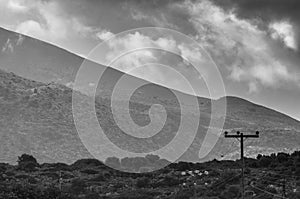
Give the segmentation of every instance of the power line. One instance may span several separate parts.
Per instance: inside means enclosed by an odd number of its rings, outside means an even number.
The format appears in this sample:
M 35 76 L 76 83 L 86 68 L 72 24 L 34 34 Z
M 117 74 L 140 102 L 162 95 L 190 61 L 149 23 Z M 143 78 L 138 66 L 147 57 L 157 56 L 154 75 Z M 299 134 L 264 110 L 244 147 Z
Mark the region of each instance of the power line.
M 281 198 L 285 199 L 285 197 L 283 196 L 278 195 L 265 190 L 252 185 L 250 185 L 251 187 L 258 190 L 270 195 Z
M 269 182 L 269 183 L 278 185 L 282 186 L 284 184 L 282 183 L 273 181 L 264 179 L 260 179 L 253 177 L 248 177 L 254 179 L 257 181 L 259 180 Z
M 300 175 L 295 175 L 281 174 L 277 173 L 274 171 L 268 171 L 256 168 L 254 169 L 253 167 L 254 170 L 258 170 L 264 173 L 269 173 L 270 174 L 282 176 L 291 177 L 300 177 Z
M 255 178 L 253 177 L 248 177 L 252 179 L 250 180 L 255 180 L 255 184 L 256 183 L 262 184 L 261 183 L 260 181 L 269 183 L 269 184 L 282 187 L 283 189 L 283 195 L 286 195 L 286 190 L 291 190 L 289 191 L 293 190 L 293 187 L 290 183 L 290 185 L 285 182 L 287 181 L 280 182 L 276 182 L 264 179 Z M 283 180 L 282 178 L 281 180 Z
M 217 185 L 213 185 L 215 186 L 212 188 L 217 188 L 218 187 L 222 184 L 227 183 L 225 182 L 229 182 L 236 177 L 240 175 L 241 174 L 236 174 L 238 175 L 235 175 L 224 180 L 224 181 L 217 183 Z
M 264 178 L 272 178 L 269 180 L 273 179 L 274 180 L 278 180 L 283 178 L 281 177 L 279 177 L 269 176 L 270 173 L 264 173 L 260 176 L 258 177 L 266 179 Z
M 286 198 L 287 196 L 287 190 L 293 190 L 293 185 L 290 184 L 289 186 L 287 183 L 286 178 L 281 178 L 279 179 L 283 182 L 279 183 L 281 182 L 276 182 L 268 180 L 265 179 L 266 176 L 268 178 L 267 174 L 265 174 L 259 178 L 262 178 L 260 179 L 253 177 L 249 177 L 248 175 L 248 177 L 256 180 L 255 183 L 261 183 L 257 181 L 261 180 L 263 182 L 268 182 L 273 185 L 282 187 L 282 198 Z M 252 182 L 251 181 L 250 186 L 253 186 Z

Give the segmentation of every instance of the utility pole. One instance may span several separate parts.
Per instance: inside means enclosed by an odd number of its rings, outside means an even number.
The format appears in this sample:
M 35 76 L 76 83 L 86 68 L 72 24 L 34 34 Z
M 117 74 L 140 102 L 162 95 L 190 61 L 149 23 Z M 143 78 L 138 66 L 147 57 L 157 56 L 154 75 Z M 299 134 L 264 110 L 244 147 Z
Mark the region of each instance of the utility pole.
M 245 198 L 245 192 L 244 175 L 244 166 L 245 168 L 244 159 L 244 140 L 246 140 L 248 138 L 259 138 L 259 133 L 260 132 L 256 131 L 256 134 L 253 134 L 245 135 L 239 131 L 238 130 L 236 134 L 229 135 L 227 131 L 225 131 L 225 138 L 236 138 L 240 141 L 241 153 L 241 160 L 242 164 L 241 166 L 242 184 L 241 192 L 242 198 L 243 199 Z

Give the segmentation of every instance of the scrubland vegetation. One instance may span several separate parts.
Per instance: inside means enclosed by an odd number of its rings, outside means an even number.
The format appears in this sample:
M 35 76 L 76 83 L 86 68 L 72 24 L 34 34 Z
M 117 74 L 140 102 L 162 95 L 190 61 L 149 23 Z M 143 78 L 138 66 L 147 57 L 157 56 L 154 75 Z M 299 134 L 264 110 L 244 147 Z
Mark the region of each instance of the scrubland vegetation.
M 92 159 L 85 159 L 79 160 L 70 165 L 62 163 L 47 163 L 39 164 L 35 158 L 30 155 L 24 154 L 17 159 L 17 165 L 12 165 L 0 163 L 0 199 L 72 199 L 123 198 L 134 199 L 141 198 L 145 199 L 156 198 L 189 198 L 232 199 L 240 197 L 240 161 L 221 161 L 215 160 L 203 163 L 193 163 L 183 162 L 173 163 L 164 168 L 157 171 L 145 173 L 137 173 L 123 172 L 110 168 L 98 160 Z M 246 198 L 259 198 L 264 199 L 281 198 L 285 193 L 285 197 L 295 199 L 300 198 L 300 152 L 297 151 L 291 154 L 284 153 L 272 154 L 268 156 L 258 154 L 256 159 L 245 158 L 246 167 L 245 174 L 246 193 Z M 120 167 L 132 165 L 136 165 L 137 158 L 127 158 L 126 161 L 115 158 L 111 158 L 109 161 L 119 164 Z M 140 168 L 145 167 L 142 163 L 147 164 L 151 161 L 158 161 L 159 157 L 153 155 L 145 157 L 143 162 L 139 157 Z

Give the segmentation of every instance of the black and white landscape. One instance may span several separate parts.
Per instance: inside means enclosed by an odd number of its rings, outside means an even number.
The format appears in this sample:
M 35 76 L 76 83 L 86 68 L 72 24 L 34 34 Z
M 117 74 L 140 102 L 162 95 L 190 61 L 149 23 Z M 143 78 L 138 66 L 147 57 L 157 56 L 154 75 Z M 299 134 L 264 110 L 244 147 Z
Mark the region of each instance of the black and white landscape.
M 299 39 L 300 21 L 300 3 L 295 0 L 263 0 L 223 1 L 215 0 L 141 1 L 135 0 L 117 1 L 101 0 L 97 1 L 69 0 L 64 1 L 52 0 L 0 0 L 0 78 L 0 199 L 77 198 L 228 198 L 300 198 L 300 66 Z M 168 34 L 155 39 L 136 31 L 108 44 L 113 53 L 103 52 L 113 57 L 118 50 L 129 51 L 129 56 L 112 66 L 106 66 L 94 59 L 90 61 L 89 54 L 93 48 L 124 31 L 149 26 L 173 29 L 191 38 L 202 46 L 211 57 L 223 78 L 226 95 L 222 96 L 199 89 L 193 94 L 174 76 L 157 66 L 138 73 L 130 72 L 141 65 L 156 59 L 181 73 L 194 85 L 205 86 L 205 79 L 196 74 L 191 64 L 187 64 L 180 56 L 202 64 L 205 78 L 214 78 L 204 59 L 194 46 L 181 44 Z M 80 97 L 82 115 L 88 115 L 85 108 L 86 104 L 93 96 L 93 87 L 95 91 L 95 113 L 100 125 L 112 143 L 119 143 L 120 149 L 136 151 L 136 157 L 109 157 L 105 159 L 96 159 L 77 132 L 72 109 L 73 92 Z M 158 104 L 166 109 L 167 117 L 163 127 L 158 134 L 148 139 L 129 138 L 115 120 L 113 110 L 123 114 L 123 97 L 119 98 L 115 107 L 111 108 L 112 94 L 118 81 L 125 77 L 129 82 L 146 84 L 134 92 L 127 105 L 132 121 L 142 127 L 152 122 L 149 111 L 152 105 Z M 172 142 L 180 126 L 182 118 L 199 125 L 195 137 L 184 153 L 174 162 L 154 154 L 156 150 Z M 74 84 L 82 63 L 91 64 L 91 76 L 98 71 L 104 72 L 99 82 L 89 82 L 89 76 L 78 91 Z M 247 139 L 244 144 L 244 164 L 240 159 L 240 142 L 235 139 L 227 139 L 222 135 L 225 131 L 236 135 L 237 130 L 245 134 L 254 134 L 259 131 L 259 139 Z M 209 130 L 214 128 L 221 134 L 212 149 L 204 158 L 199 158 L 199 152 L 204 142 Z M 175 58 L 151 48 L 130 55 L 130 50 L 146 43 L 179 51 Z M 212 112 L 212 105 L 220 106 L 226 101 L 226 116 Z M 196 117 L 195 107 L 190 104 L 193 99 L 197 100 L 201 118 Z M 213 126 L 209 122 L 222 120 L 226 121 L 221 128 Z M 118 122 L 130 126 L 127 118 L 121 115 Z M 184 129 L 187 138 L 193 129 L 191 124 Z M 123 87 L 124 94 L 133 85 L 129 84 Z M 146 155 L 138 155 L 143 150 L 153 150 Z M 156 111 L 155 117 L 162 118 L 162 113 Z M 184 100 L 181 106 L 176 96 Z M 82 124 L 88 126 L 90 117 Z M 242 181 L 241 165 L 244 169 Z

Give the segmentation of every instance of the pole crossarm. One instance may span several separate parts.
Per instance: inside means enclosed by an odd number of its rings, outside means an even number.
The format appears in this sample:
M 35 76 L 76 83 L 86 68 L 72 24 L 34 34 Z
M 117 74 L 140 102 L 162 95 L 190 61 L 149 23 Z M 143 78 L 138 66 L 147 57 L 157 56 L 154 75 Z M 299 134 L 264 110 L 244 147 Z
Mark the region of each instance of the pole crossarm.
M 249 135 L 241 133 L 238 131 L 237 130 L 237 134 L 228 134 L 227 130 L 226 132 L 225 130 L 225 138 L 242 138 L 240 137 L 247 138 L 259 138 L 259 133 L 260 132 L 256 131 L 256 134 L 247 134 Z
M 225 138 L 228 138 L 226 137 L 231 138 L 241 138 L 241 135 L 225 135 Z M 260 136 L 256 135 L 243 135 L 244 138 L 257 138 Z

